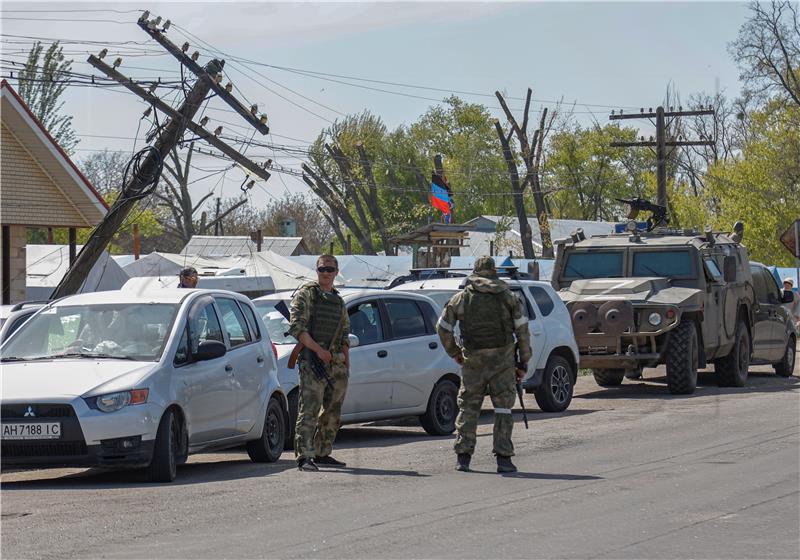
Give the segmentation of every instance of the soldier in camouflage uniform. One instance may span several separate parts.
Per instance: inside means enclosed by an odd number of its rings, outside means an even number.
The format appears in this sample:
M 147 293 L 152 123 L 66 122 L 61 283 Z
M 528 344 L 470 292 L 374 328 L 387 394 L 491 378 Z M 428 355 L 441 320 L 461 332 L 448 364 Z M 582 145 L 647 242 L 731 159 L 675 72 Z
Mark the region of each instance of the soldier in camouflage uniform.
M 516 383 L 524 374 L 531 355 L 527 318 L 523 315 L 521 304 L 503 281 L 497 278 L 494 261 L 489 257 L 480 257 L 475 262 L 473 274 L 468 277 L 465 289 L 454 296 L 447 304 L 437 324 L 437 331 L 447 353 L 462 366 L 462 380 L 458 397 L 459 413 L 456 422 L 457 435 L 454 448 L 457 455 L 457 470 L 468 471 L 471 458 L 475 448 L 478 419 L 485 395 L 490 395 L 494 408 L 493 452 L 496 456 L 498 473 L 517 472 L 511 460 L 514 452 L 511 436 L 513 425 L 512 408 L 516 398 Z M 515 337 L 519 346 L 522 369 L 515 369 Z M 459 321 L 462 346 L 458 345 L 454 335 L 455 326 Z
M 332 285 L 339 267 L 335 257 L 323 254 L 317 261 L 318 282 L 310 282 L 299 288 L 292 300 L 289 333 L 305 346 L 299 357 L 299 406 L 294 447 L 299 471 L 318 471 L 317 464 L 336 466 L 346 465 L 330 456 L 333 443 L 341 423 L 341 408 L 345 397 L 349 376 L 349 319 L 344 302 Z M 319 378 L 311 368 L 311 351 L 323 364 L 331 383 Z

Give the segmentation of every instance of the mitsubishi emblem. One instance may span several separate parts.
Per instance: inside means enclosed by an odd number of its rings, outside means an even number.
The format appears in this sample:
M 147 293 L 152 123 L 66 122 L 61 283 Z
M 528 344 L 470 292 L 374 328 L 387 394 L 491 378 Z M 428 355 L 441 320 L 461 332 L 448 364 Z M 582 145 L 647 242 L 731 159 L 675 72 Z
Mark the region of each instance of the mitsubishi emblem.
M 24 414 L 24 417 L 35 417 L 36 415 L 33 409 L 32 410 L 32 406 L 28 405 L 27 409 Z

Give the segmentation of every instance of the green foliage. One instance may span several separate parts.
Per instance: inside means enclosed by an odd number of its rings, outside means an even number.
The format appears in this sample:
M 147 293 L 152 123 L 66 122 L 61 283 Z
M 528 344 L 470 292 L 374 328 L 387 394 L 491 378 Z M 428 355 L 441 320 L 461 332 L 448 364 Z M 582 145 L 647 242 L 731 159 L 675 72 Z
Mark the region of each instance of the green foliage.
M 30 51 L 24 68 L 19 75 L 19 94 L 50 134 L 69 155 L 79 141 L 72 127 L 72 116 L 62 114 L 63 102 L 59 100 L 67 87 L 65 81 L 68 77 L 71 67 L 72 60 L 65 60 L 61 47 L 57 41 L 51 44 L 42 57 L 43 45 L 37 41 Z

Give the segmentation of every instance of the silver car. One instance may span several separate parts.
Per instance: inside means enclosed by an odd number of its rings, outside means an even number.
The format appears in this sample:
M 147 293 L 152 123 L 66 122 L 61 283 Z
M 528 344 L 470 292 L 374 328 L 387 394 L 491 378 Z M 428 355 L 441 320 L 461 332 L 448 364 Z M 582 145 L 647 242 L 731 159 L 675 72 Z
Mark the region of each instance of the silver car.
M 257 462 L 274 462 L 280 457 L 287 428 L 287 402 L 277 380 L 277 363 L 264 324 L 247 297 L 226 291 L 169 289 L 144 293 L 122 290 L 71 296 L 49 304 L 26 322 L 0 347 L 3 380 L 0 395 L 3 466 L 70 466 L 147 467 L 151 481 L 173 481 L 177 465 L 185 461 L 190 453 L 245 444 L 250 457 Z
M 458 366 L 444 351 L 435 330 L 438 308 L 434 301 L 423 295 L 381 290 L 342 290 L 341 294 L 347 307 L 350 320 L 350 377 L 342 412 L 343 423 L 354 423 L 416 415 L 426 432 L 433 435 L 446 435 L 454 432 L 460 372 Z M 298 396 L 298 370 L 287 368 L 287 362 L 296 340 L 287 334 L 289 322 L 274 306 L 281 301 L 290 307 L 291 291 L 257 298 L 254 302 L 268 328 L 278 356 L 280 383 L 288 395 L 290 418 L 296 420 Z M 291 433 L 286 442 L 287 447 L 292 445 Z

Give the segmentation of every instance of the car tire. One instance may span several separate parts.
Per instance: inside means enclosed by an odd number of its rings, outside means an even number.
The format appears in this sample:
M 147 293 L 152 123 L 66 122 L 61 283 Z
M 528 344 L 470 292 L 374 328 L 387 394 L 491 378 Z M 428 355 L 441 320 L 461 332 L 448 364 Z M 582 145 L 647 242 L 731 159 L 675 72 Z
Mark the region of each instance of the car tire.
M 592 369 L 593 376 L 597 384 L 603 387 L 610 387 L 619 386 L 623 381 L 625 370 L 617 369 Z
M 777 375 L 784 377 L 789 377 L 793 374 L 796 355 L 796 341 L 794 337 L 790 335 L 782 360 L 773 366 Z
M 735 342 L 733 347 L 728 355 L 715 361 L 715 372 L 717 379 L 718 386 L 723 387 L 743 387 L 746 383 L 750 361 L 750 338 L 749 333 L 744 323 L 740 321 L 737 325 L 735 333 Z
M 284 449 L 286 428 L 286 418 L 282 405 L 275 397 L 271 397 L 269 401 L 265 415 L 264 425 L 261 435 L 259 439 L 248 442 L 246 446 L 247 452 L 252 461 L 260 463 L 267 462 L 276 462 L 280 457 Z
M 286 435 L 284 446 L 284 450 L 293 450 L 297 418 L 299 411 L 299 388 L 289 393 L 287 398 L 288 404 L 288 417 Z
M 177 416 L 173 410 L 169 409 L 162 415 L 158 428 L 151 462 L 147 469 L 148 479 L 153 482 L 171 482 L 176 478 L 178 458 L 180 451 L 181 434 L 183 429 Z
M 536 401 L 541 410 L 545 412 L 562 412 L 568 408 L 573 396 L 575 375 L 569 362 L 561 356 L 551 355 L 547 362 L 541 387 L 533 391 Z
M 436 383 L 430 395 L 426 412 L 418 418 L 423 428 L 428 434 L 436 436 L 450 435 L 455 429 L 455 421 L 458 411 L 458 405 L 457 400 L 458 388 L 454 382 L 446 378 Z
M 682 321 L 671 331 L 667 349 L 666 370 L 667 385 L 671 394 L 693 394 L 696 388 L 699 358 L 698 337 L 697 331 L 694 321 Z

